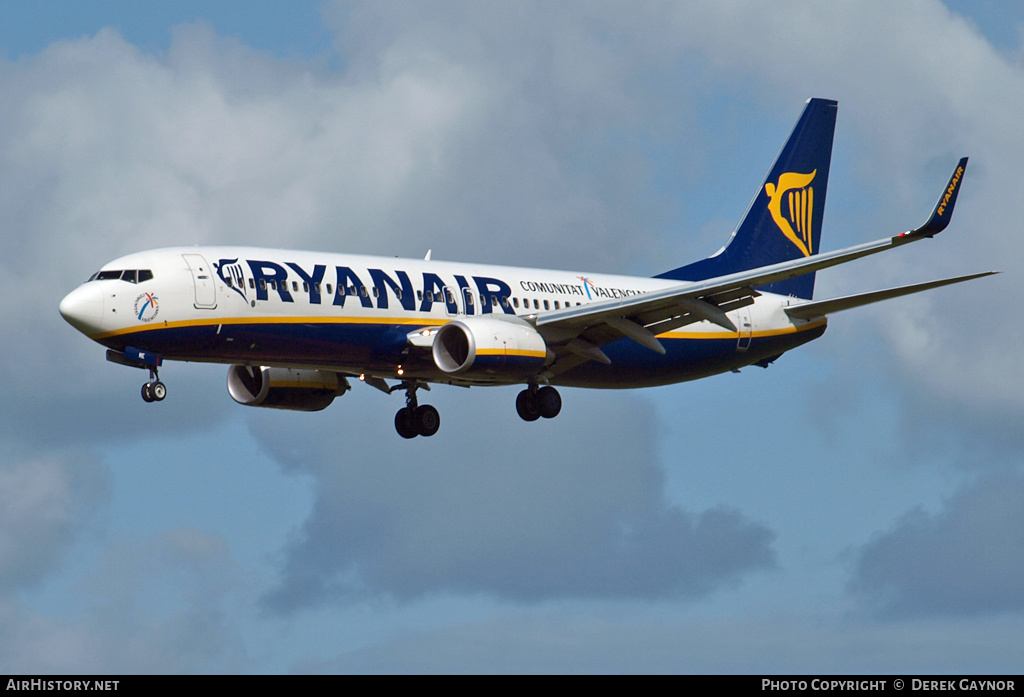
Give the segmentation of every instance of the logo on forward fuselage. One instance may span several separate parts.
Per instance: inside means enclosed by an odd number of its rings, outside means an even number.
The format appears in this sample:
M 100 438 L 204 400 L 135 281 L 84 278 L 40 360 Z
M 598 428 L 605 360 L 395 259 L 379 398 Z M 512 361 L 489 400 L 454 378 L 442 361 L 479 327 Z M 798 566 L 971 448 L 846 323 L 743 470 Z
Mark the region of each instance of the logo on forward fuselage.
M 155 319 L 159 312 L 158 298 L 155 294 L 147 292 L 137 296 L 134 305 L 134 312 L 138 320 L 145 322 L 150 322 Z
M 814 253 L 812 246 L 813 234 L 814 188 L 810 185 L 815 177 L 817 169 L 808 174 L 787 172 L 780 175 L 776 184 L 770 182 L 765 185 L 765 191 L 769 197 L 768 210 L 776 224 L 782 232 L 800 251 L 806 257 Z

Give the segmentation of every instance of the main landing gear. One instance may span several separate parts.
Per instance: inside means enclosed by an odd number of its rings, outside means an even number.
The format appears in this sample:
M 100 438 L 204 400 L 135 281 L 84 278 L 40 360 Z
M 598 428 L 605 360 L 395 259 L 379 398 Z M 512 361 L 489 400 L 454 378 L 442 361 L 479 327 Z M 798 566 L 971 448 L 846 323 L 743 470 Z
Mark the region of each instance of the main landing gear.
M 400 387 L 406 388 L 406 407 L 397 411 L 395 418 L 395 428 L 399 435 L 408 440 L 419 435 L 426 437 L 432 436 L 438 431 L 440 424 L 440 417 L 437 409 L 430 405 L 419 405 L 416 396 L 416 391 L 419 386 L 414 382 L 404 382 Z
M 559 414 L 562 404 L 561 398 L 555 387 L 547 386 L 538 388 L 535 384 L 519 393 L 516 400 L 516 408 L 519 415 L 525 421 L 534 421 L 540 418 L 553 418 Z
M 147 402 L 161 401 L 165 399 L 167 390 L 165 384 L 159 380 L 157 370 L 158 369 L 150 367 L 150 380 L 142 386 L 141 393 L 143 400 Z
M 429 387 L 413 381 L 407 381 L 390 388 L 391 392 L 400 389 L 406 389 L 406 406 L 398 411 L 395 416 L 395 428 L 399 435 L 408 440 L 420 436 L 428 437 L 437 433 L 440 425 L 440 417 L 437 409 L 430 405 L 419 405 L 415 392 L 420 386 Z M 562 400 L 557 390 L 550 386 L 539 387 L 532 385 L 519 393 L 516 400 L 516 408 L 519 415 L 524 421 L 534 421 L 540 418 L 553 418 L 561 412 Z

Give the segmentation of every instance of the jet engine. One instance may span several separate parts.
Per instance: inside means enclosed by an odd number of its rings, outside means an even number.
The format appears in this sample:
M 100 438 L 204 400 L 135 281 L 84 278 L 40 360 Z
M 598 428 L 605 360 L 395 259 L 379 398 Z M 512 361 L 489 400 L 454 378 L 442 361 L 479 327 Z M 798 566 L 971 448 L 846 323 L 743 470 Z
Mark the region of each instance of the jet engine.
M 227 385 L 230 396 L 237 402 L 243 405 L 303 411 L 319 411 L 330 405 L 336 396 L 340 396 L 350 389 L 350 384 L 344 376 L 328 371 L 236 365 L 229 367 Z
M 532 373 L 547 362 L 549 353 L 543 338 L 531 324 L 517 318 L 499 316 L 468 318 L 451 321 L 440 328 L 434 338 L 432 346 L 433 359 L 438 368 L 449 374 L 470 375 Z

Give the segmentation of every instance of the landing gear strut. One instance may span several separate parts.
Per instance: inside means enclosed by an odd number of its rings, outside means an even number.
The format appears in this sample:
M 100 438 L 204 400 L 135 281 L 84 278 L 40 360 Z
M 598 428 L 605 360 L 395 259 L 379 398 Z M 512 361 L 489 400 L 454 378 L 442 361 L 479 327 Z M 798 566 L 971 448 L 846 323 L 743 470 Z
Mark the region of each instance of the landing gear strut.
M 516 400 L 516 408 L 519 415 L 524 421 L 534 421 L 540 418 L 553 418 L 559 414 L 562 404 L 560 395 L 554 387 L 545 386 L 538 389 L 535 384 L 520 392 Z
M 156 367 L 150 367 L 150 380 L 142 386 L 141 392 L 143 400 L 147 402 L 161 401 L 165 399 L 167 390 L 165 384 L 160 381 L 158 377 L 158 373 Z
M 406 388 L 406 407 L 397 411 L 395 418 L 395 427 L 399 435 L 408 440 L 419 435 L 426 437 L 432 436 L 438 431 L 440 424 L 440 417 L 437 409 L 430 405 L 419 405 L 416 396 L 418 385 L 414 382 L 405 382 L 400 387 Z

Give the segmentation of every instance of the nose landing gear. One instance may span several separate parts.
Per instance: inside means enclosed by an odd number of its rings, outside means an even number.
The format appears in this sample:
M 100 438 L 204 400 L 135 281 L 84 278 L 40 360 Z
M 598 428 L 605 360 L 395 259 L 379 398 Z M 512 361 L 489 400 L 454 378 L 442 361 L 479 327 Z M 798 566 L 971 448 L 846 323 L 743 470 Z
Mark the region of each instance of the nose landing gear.
M 150 368 L 150 381 L 142 385 L 141 392 L 143 400 L 147 402 L 161 401 L 165 399 L 166 395 L 166 387 L 164 383 L 159 380 L 156 368 Z
M 167 390 L 165 384 L 160 381 L 158 375 L 158 370 L 163 361 L 159 355 L 132 347 L 126 347 L 123 352 L 110 349 L 105 353 L 108 361 L 130 367 L 149 370 L 150 380 L 142 386 L 141 392 L 143 400 L 148 403 L 165 399 Z

